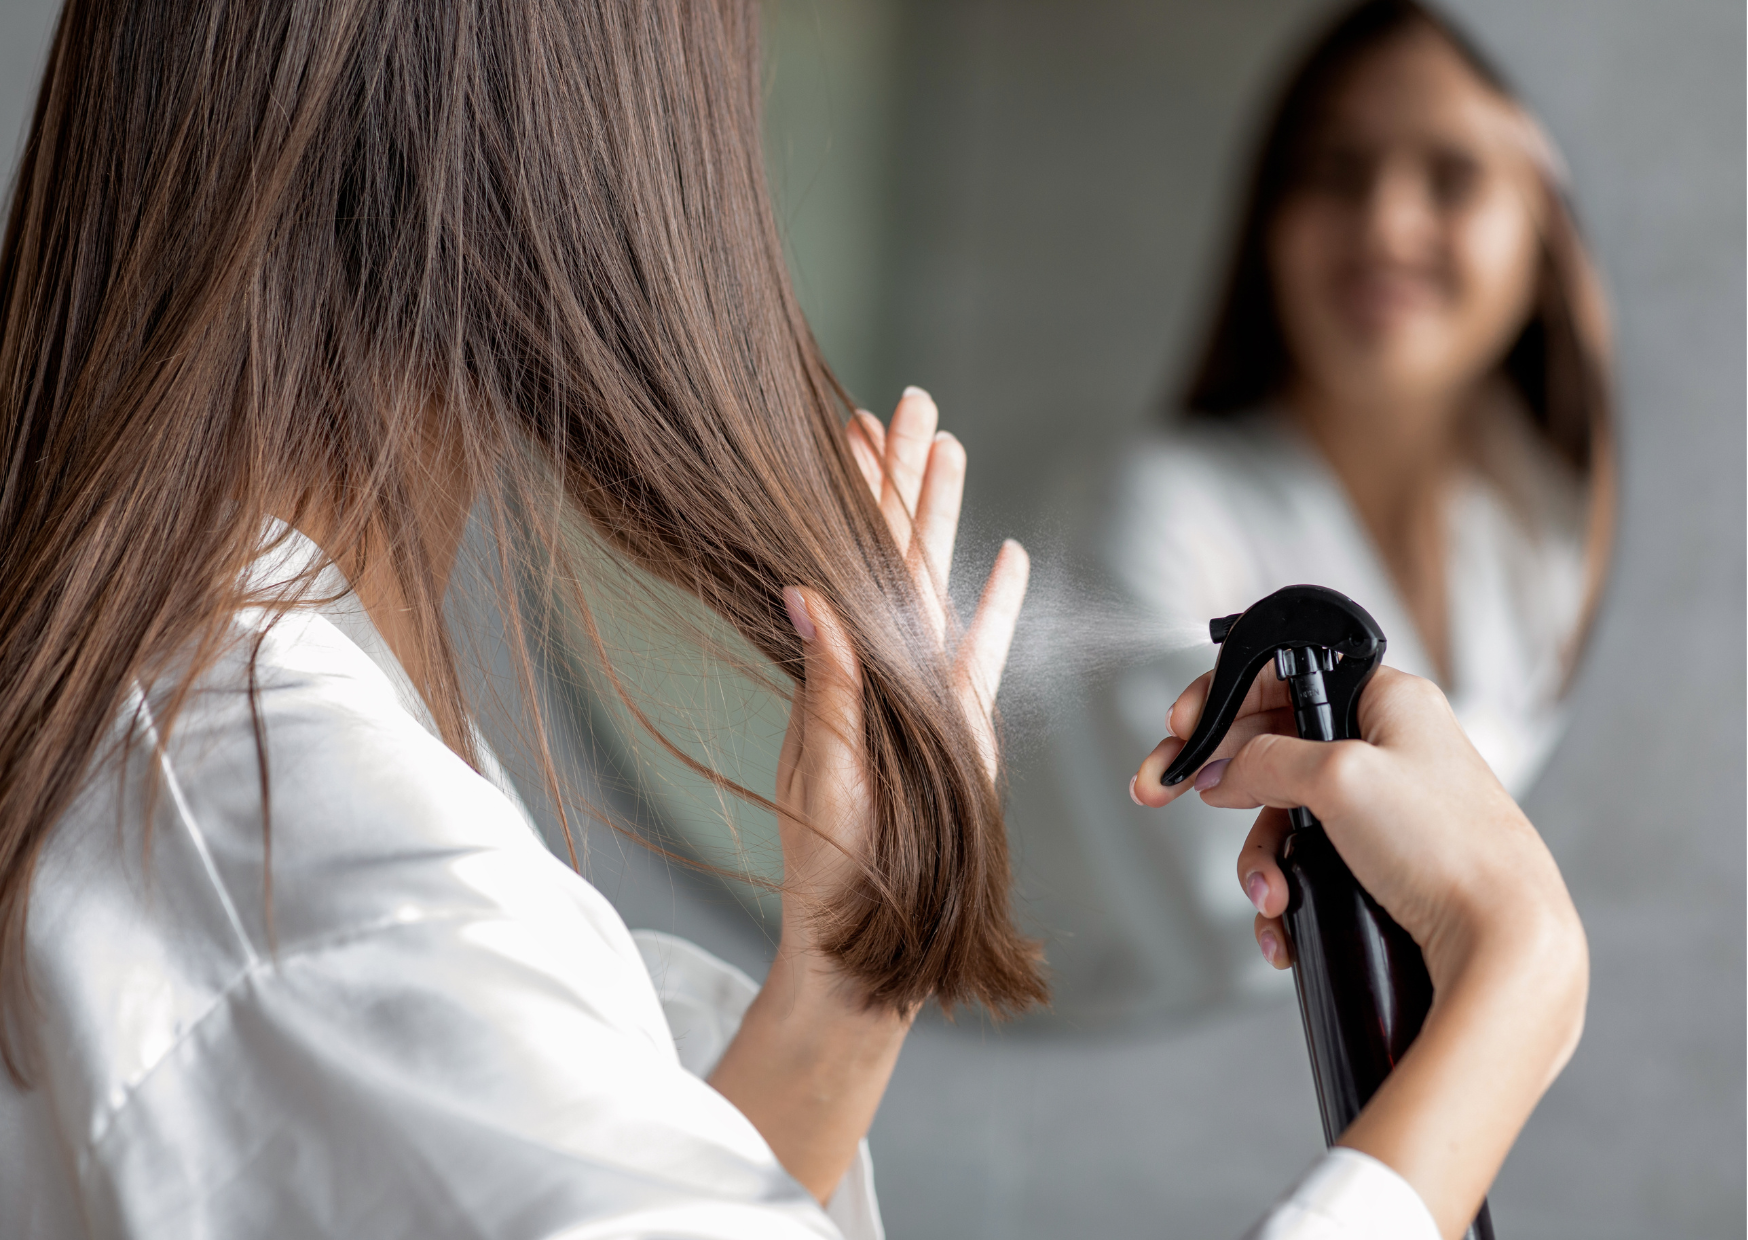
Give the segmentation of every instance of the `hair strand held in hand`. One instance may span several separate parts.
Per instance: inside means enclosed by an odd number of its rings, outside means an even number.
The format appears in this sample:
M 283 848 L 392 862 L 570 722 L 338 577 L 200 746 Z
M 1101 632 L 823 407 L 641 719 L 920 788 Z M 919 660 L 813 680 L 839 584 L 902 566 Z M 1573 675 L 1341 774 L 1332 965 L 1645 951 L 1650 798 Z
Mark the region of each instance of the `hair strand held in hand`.
M 392 577 L 425 657 L 407 668 L 452 749 L 476 758 L 424 512 L 430 442 L 443 443 L 506 559 L 502 581 L 544 579 L 586 609 L 574 513 L 626 562 L 699 598 L 780 669 L 798 675 L 802 654 L 779 592 L 795 582 L 819 590 L 839 612 L 862 662 L 866 743 L 877 818 L 869 880 L 836 911 L 835 952 L 878 1002 L 904 1008 L 929 998 L 1014 1011 L 1044 998 L 1037 950 L 1014 930 L 1000 793 L 917 615 L 916 589 L 841 433 L 845 406 L 791 292 L 762 177 L 756 4 L 450 0 L 72 0 L 62 16 L 14 190 L 0 270 L 0 973 L 12 1003 L 26 995 L 24 925 L 30 877 L 46 836 L 93 770 L 133 684 L 149 685 L 159 734 L 167 737 L 194 681 L 224 650 L 238 606 L 295 607 L 311 580 L 251 600 L 239 586 L 268 517 L 337 513 L 329 544 L 361 548 L 358 565 Z M 502 599 L 524 679 L 535 675 L 516 597 Z

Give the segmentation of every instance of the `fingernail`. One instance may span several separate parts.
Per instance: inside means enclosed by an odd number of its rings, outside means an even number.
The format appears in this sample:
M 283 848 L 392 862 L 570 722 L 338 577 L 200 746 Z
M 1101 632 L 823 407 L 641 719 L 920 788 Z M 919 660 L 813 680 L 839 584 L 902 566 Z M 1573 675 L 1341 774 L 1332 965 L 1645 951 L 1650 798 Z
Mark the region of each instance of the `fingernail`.
M 1144 805 L 1136 793 L 1137 780 L 1138 776 L 1132 776 L 1129 782 L 1129 794 L 1132 802 L 1138 806 Z
M 935 443 L 955 441 L 955 437 L 950 432 L 943 430 L 938 430 L 933 437 Z
M 932 399 L 929 393 L 920 387 L 912 385 L 906 387 L 902 394 L 902 398 L 908 398 L 919 397 L 925 399 Z
M 1207 763 L 1198 773 L 1194 782 L 1194 788 L 1199 791 L 1209 790 L 1219 785 L 1223 778 L 1224 772 L 1231 759 L 1221 759 Z
M 1249 898 L 1259 913 L 1265 913 L 1264 905 L 1267 898 L 1269 887 L 1266 877 L 1260 872 L 1254 871 L 1245 879 L 1244 888 Z
M 788 616 L 803 642 L 812 642 L 816 636 L 816 629 L 808 613 L 803 595 L 798 587 L 788 586 L 782 590 Z
M 1264 930 L 1258 937 L 1259 947 L 1264 957 L 1271 965 L 1275 964 L 1279 945 L 1277 938 L 1272 930 Z

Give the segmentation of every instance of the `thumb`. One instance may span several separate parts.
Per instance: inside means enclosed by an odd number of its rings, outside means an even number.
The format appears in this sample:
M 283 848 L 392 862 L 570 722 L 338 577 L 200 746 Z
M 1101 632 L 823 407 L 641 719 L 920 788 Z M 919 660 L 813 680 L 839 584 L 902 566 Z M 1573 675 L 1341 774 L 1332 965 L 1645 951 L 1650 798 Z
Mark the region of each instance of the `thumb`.
M 802 642 L 804 657 L 804 681 L 796 695 L 795 710 L 802 714 L 802 734 L 796 739 L 812 752 L 822 746 L 858 749 L 861 732 L 861 681 L 858 662 L 847 631 L 818 591 L 790 585 L 783 592 L 787 612 Z

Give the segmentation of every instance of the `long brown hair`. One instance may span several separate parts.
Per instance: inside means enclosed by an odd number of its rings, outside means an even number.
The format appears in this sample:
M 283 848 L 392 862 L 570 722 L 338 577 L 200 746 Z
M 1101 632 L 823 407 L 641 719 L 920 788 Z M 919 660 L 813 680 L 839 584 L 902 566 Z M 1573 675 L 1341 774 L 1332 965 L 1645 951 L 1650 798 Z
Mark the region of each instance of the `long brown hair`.
M 843 398 L 796 307 L 772 219 L 759 144 L 758 4 L 740 0 L 69 0 L 59 24 L 16 184 L 0 264 L 0 980 L 21 984 L 28 885 L 44 840 L 103 754 L 131 683 L 172 684 L 161 732 L 222 649 L 267 517 L 334 511 L 338 539 L 392 572 L 426 661 L 413 675 L 450 747 L 474 758 L 455 640 L 446 629 L 419 497 L 429 436 L 457 446 L 512 581 L 534 574 L 585 610 L 575 516 L 617 557 L 700 600 L 791 681 L 804 664 L 779 592 L 786 583 L 817 588 L 841 614 L 863 665 L 865 740 L 876 821 L 865 881 L 831 914 L 832 951 L 880 1004 L 906 1008 L 927 998 L 1013 1010 L 1044 997 L 1036 950 L 1013 929 L 1000 794 L 923 624 L 911 575 L 847 448 Z M 524 676 L 531 663 L 513 587 L 503 593 Z M 264 604 L 296 606 L 303 582 Z
M 1310 143 L 1327 112 L 1328 102 L 1362 58 L 1391 42 L 1416 32 L 1429 32 L 1444 40 L 1487 87 L 1522 111 L 1523 105 L 1502 76 L 1458 27 L 1418 0 L 1365 0 L 1342 11 L 1310 45 L 1286 81 L 1268 121 L 1244 197 L 1235 253 L 1219 296 L 1213 326 L 1180 403 L 1191 417 L 1216 418 L 1247 410 L 1279 395 L 1291 377 L 1292 362 L 1280 320 L 1268 261 L 1267 236 L 1279 208 L 1298 183 Z M 1499 365 L 1548 446 L 1587 480 L 1590 506 L 1587 555 L 1590 585 L 1582 632 L 1593 609 L 1605 572 L 1613 524 L 1613 429 L 1609 333 L 1604 295 L 1562 186 L 1551 146 L 1537 162 L 1545 200 L 1540 268 L 1533 312 Z

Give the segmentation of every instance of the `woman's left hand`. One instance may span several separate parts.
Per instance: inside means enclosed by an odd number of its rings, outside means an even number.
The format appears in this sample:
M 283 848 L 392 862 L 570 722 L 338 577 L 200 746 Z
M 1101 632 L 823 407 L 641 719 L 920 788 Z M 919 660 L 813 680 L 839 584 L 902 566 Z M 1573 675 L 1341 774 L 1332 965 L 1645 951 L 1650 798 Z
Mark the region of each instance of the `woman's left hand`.
M 797 691 L 779 761 L 776 796 L 785 870 L 782 935 L 771 973 L 710 1082 L 752 1119 L 785 1167 L 823 1202 L 835 1189 L 875 1113 L 913 1015 L 877 1007 L 819 946 L 819 916 L 860 878 L 874 822 L 863 742 L 860 670 L 850 639 L 824 597 L 812 589 L 790 586 L 783 594 L 805 654 L 805 681 Z M 847 430 L 852 452 L 913 572 L 933 635 L 945 646 L 949 638 L 948 575 L 956 536 L 966 468 L 965 450 L 953 436 L 937 431 L 938 411 L 928 393 L 910 387 L 886 427 L 867 412 L 858 412 Z M 953 672 L 962 702 L 993 772 L 996 750 L 991 713 L 1025 589 L 1030 565 L 1022 547 L 1010 539 L 998 555 L 972 621 L 953 647 Z
M 813 590 L 791 586 L 783 592 L 790 616 L 803 640 L 807 674 L 795 700 L 778 764 L 777 793 L 785 868 L 783 953 L 812 952 L 814 909 L 828 906 L 858 878 L 873 821 L 862 744 L 860 671 L 848 637 L 825 599 Z M 898 405 L 888 429 L 868 412 L 858 412 L 847 429 L 852 451 L 898 545 L 905 550 L 935 641 L 947 643 L 950 601 L 947 592 L 967 464 L 965 450 L 954 436 L 937 430 L 938 410 L 927 392 L 910 387 Z M 991 712 L 1027 582 L 1029 563 L 1023 548 L 1011 540 L 1004 544 L 988 579 L 975 617 L 954 648 L 954 673 L 965 712 L 984 745 L 992 773 L 997 758 Z

